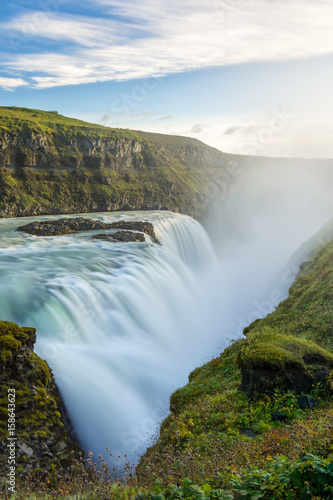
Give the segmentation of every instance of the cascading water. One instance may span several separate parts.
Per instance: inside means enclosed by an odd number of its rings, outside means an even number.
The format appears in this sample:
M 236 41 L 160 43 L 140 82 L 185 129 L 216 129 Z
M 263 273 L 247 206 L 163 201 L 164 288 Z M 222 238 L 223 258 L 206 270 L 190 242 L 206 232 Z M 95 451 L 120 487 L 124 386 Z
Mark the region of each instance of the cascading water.
M 89 214 L 104 221 L 125 220 L 148 220 L 154 223 L 161 246 L 150 243 L 112 243 L 90 239 L 93 232 L 47 238 L 40 238 L 15 232 L 16 227 L 37 218 L 1 220 L 0 280 L 0 318 L 37 329 L 36 353 L 49 362 L 79 440 L 85 450 L 104 455 L 106 446 L 116 454 L 127 453 L 132 461 L 145 449 L 150 438 L 157 430 L 157 424 L 167 412 L 169 394 L 185 381 L 189 371 L 224 347 L 226 340 L 221 333 L 222 310 L 219 306 L 220 299 L 211 287 L 217 261 L 209 240 L 200 224 L 188 217 L 166 212 L 144 212 L 121 214 Z M 50 219 L 55 217 L 42 217 L 38 219 Z
M 234 245 L 219 261 L 203 228 L 190 217 L 168 212 L 138 212 L 134 213 L 92 214 L 86 216 L 110 222 L 121 220 L 147 220 L 153 223 L 161 246 L 148 241 L 144 243 L 112 243 L 91 238 L 93 232 L 47 238 L 31 236 L 16 231 L 17 227 L 37 218 L 0 220 L 0 319 L 37 328 L 36 352 L 49 363 L 53 371 L 78 439 L 84 449 L 105 456 L 107 446 L 113 454 L 127 454 L 130 461 L 135 462 L 158 429 L 158 424 L 167 413 L 169 395 L 186 381 L 191 370 L 222 350 L 230 339 L 239 337 L 250 322 L 271 312 L 286 293 L 297 271 L 298 261 L 288 268 L 283 267 L 291 253 L 315 230 L 298 225 L 286 230 L 283 224 L 274 225 L 271 218 L 254 217 L 251 229 L 256 237 L 250 243 Z M 317 229 L 326 221 L 320 213 L 315 221 Z M 38 217 L 41 221 L 55 217 Z

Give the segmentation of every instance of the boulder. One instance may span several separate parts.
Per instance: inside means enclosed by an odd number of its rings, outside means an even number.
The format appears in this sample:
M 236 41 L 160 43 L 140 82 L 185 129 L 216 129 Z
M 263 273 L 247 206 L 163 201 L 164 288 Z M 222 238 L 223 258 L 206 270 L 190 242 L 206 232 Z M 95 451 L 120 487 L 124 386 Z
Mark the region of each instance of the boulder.
M 276 330 L 265 328 L 262 332 L 252 331 L 248 333 L 247 338 L 242 341 L 243 344 L 238 355 L 236 362 L 241 371 L 242 379 L 240 389 L 246 391 L 251 398 L 255 399 L 266 393 L 271 394 L 278 388 L 286 391 L 293 390 L 300 394 L 308 394 L 317 383 L 328 384 L 327 379 L 333 368 L 333 355 L 328 351 L 320 347 L 315 342 L 280 333 Z

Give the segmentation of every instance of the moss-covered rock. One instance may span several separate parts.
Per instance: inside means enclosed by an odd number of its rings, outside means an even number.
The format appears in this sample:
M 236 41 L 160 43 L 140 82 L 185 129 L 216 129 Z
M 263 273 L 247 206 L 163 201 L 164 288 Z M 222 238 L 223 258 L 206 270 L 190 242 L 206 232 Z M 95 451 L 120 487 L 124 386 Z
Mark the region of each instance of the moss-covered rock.
M 266 328 L 260 332 L 254 331 L 249 333 L 246 340 L 242 341 L 242 345 L 237 358 L 237 365 L 241 368 L 242 378 L 241 389 L 247 391 L 250 397 L 259 397 L 268 392 L 272 394 L 277 387 L 283 390 L 293 390 L 299 393 L 309 393 L 318 382 L 325 383 L 325 379 L 333 368 L 333 355 L 313 342 L 308 340 L 280 333 L 276 330 Z
M 52 373 L 47 363 L 36 355 L 32 350 L 36 339 L 35 328 L 21 328 L 13 323 L 0 321 L 0 385 L 1 389 L 0 410 L 0 437 L 1 449 L 0 453 L 1 473 L 0 477 L 3 481 L 8 470 L 8 444 L 12 442 L 15 446 L 15 463 L 17 476 L 26 474 L 30 470 L 48 470 L 54 465 L 59 473 L 70 465 L 78 448 L 71 438 L 64 425 L 64 419 L 68 419 Z M 9 440 L 14 437 L 14 441 Z

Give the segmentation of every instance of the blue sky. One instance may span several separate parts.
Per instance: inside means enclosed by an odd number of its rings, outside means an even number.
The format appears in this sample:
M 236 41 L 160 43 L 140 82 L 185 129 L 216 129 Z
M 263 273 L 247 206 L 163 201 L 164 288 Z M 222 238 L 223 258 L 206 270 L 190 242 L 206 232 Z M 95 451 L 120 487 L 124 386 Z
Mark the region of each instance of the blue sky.
M 208 0 L 204 3 L 200 0 L 87 0 L 83 3 L 77 0 L 10 0 L 3 3 L 0 24 L 0 103 L 58 111 L 63 114 L 114 127 L 137 129 L 195 137 L 226 152 L 259 154 L 278 156 L 333 157 L 333 63 L 333 3 L 329 0 Z

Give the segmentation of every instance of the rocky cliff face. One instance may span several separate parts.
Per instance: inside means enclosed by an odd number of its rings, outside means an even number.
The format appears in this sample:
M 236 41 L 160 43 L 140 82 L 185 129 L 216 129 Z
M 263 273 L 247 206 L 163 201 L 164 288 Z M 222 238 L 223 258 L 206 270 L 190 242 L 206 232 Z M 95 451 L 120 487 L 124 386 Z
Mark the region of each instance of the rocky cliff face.
M 56 465 L 60 471 L 68 467 L 73 461 L 73 452 L 77 449 L 64 425 L 64 421 L 68 419 L 51 371 L 47 363 L 36 355 L 33 351 L 34 344 L 36 340 L 35 329 L 31 328 L 20 328 L 16 324 L 0 321 L 0 382 L 1 388 L 0 411 L 0 457 L 1 469 L 0 480 L 5 480 L 10 466 L 9 460 L 12 455 L 16 467 L 15 471 L 17 476 L 27 474 L 28 471 L 37 469 L 50 470 L 52 465 Z M 12 446 L 12 451 L 8 445 Z
M 203 214 L 216 194 L 212 189 L 218 180 L 219 195 L 229 188 L 231 178 L 226 172 L 234 156 L 224 154 L 193 139 L 123 130 L 116 130 L 68 119 L 57 114 L 18 108 L 0 108 L 0 217 L 104 211 L 151 209 L 163 209 L 177 211 L 198 217 Z
M 0 140 L 0 159 L 2 167 L 13 169 L 26 168 L 72 170 L 80 167 L 97 168 L 102 168 L 106 166 L 134 166 L 136 162 L 136 155 L 142 151 L 142 146 L 138 141 L 125 139 L 82 137 L 59 137 L 27 131 L 19 134 L 15 134 L 4 132 Z

